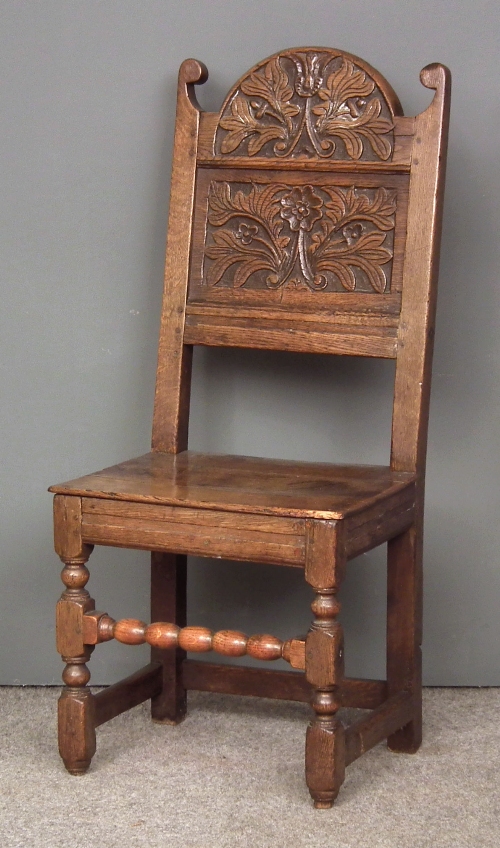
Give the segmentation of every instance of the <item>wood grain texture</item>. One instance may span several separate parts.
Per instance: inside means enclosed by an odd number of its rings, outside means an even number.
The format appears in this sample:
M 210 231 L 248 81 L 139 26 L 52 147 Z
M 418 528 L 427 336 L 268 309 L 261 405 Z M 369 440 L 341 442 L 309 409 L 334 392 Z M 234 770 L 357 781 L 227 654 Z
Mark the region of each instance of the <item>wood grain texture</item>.
M 374 709 L 381 705 L 387 698 L 387 682 L 383 680 L 361 679 L 344 677 L 340 684 L 340 698 L 342 707 L 350 707 L 362 709 Z
M 341 695 L 344 677 L 344 639 L 342 626 L 337 619 L 340 609 L 337 593 L 345 576 L 346 562 L 345 521 L 327 522 L 307 520 L 306 562 L 305 575 L 307 581 L 314 589 L 315 595 L 311 608 L 315 617 L 306 638 L 305 663 L 306 678 L 313 687 L 312 705 L 315 713 L 315 718 L 308 728 L 306 738 L 306 782 L 316 808 L 329 808 L 333 803 L 344 779 L 345 769 L 344 729 L 336 714 L 342 703 Z
M 320 47 L 305 47 L 280 52 L 257 64 L 231 88 L 222 106 L 214 144 L 215 153 L 228 157 L 245 153 L 250 157 L 274 157 L 279 160 L 292 159 L 384 161 L 392 159 L 394 117 L 402 112 L 398 98 L 390 85 L 375 69 L 359 58 L 341 51 Z
M 186 528 L 175 522 L 170 523 L 123 517 L 106 516 L 102 518 L 95 516 L 92 521 L 84 522 L 84 536 L 95 544 L 192 555 L 247 561 L 263 562 L 279 565 L 303 566 L 304 560 L 304 538 L 278 534 L 247 530 L 242 521 L 239 529 L 226 530 L 222 538 L 216 527 L 197 524 Z
M 58 702 L 58 728 L 59 752 L 67 770 L 74 775 L 80 775 L 86 773 L 96 749 L 95 724 L 95 707 L 94 698 L 89 689 L 83 688 L 76 693 L 65 687 L 62 692 Z
M 108 503 L 93 507 L 104 515 L 120 501 L 130 502 L 131 517 L 142 503 L 205 510 L 220 509 L 228 513 L 278 516 L 292 521 L 297 518 L 340 519 L 376 504 L 412 485 L 415 478 L 413 474 L 393 472 L 385 466 L 335 465 L 327 463 L 313 463 L 240 456 L 206 454 L 187 451 L 175 456 L 154 452 L 85 477 L 52 487 L 51 491 L 76 494 L 84 496 L 84 524 L 88 524 L 92 509 L 86 499 L 106 499 Z M 286 534 L 277 524 L 268 524 L 270 531 Z
M 188 304 L 209 305 L 225 302 L 237 310 L 239 304 L 252 304 L 263 309 L 286 303 L 294 304 L 294 321 L 300 321 L 302 313 L 315 312 L 320 322 L 325 309 L 340 315 L 358 308 L 358 322 L 377 303 L 390 312 L 398 301 L 394 296 L 401 292 L 408 197 L 408 177 L 400 174 L 381 175 L 371 174 L 328 174 L 318 168 L 316 173 L 290 172 L 283 170 L 266 171 L 253 167 L 245 173 L 230 168 L 201 170 L 197 180 Z M 243 335 L 239 346 L 247 346 Z
M 395 228 L 398 191 L 383 184 L 371 188 L 363 185 L 337 186 L 332 181 L 295 183 L 281 173 L 279 182 L 259 182 L 254 178 L 250 181 L 241 178 L 236 181 L 213 178 L 207 187 L 207 197 L 202 199 L 204 212 L 207 207 L 202 254 L 202 286 L 261 291 L 289 288 L 312 292 L 319 305 L 325 292 L 348 291 L 384 294 L 391 291 Z
M 283 645 L 282 650 L 282 655 L 283 659 L 290 663 L 292 668 L 301 670 L 305 670 L 305 637 L 299 638 L 287 640 Z
M 222 665 L 210 662 L 202 662 L 188 659 L 183 663 L 182 674 L 183 683 L 188 690 L 215 692 L 223 694 L 250 696 L 304 702 L 309 702 L 311 697 L 311 686 L 307 683 L 304 674 L 294 671 L 280 671 L 233 665 Z
M 184 685 L 188 690 L 215 692 L 223 694 L 244 695 L 310 703 L 312 696 L 313 688 L 304 675 L 295 671 L 281 671 L 233 665 L 220 665 L 215 663 L 186 660 L 182 667 L 182 677 Z M 364 679 L 344 678 L 341 683 L 340 699 L 343 707 L 352 707 L 364 709 L 374 709 L 387 699 L 387 685 L 385 681 Z
M 251 321 L 234 319 L 230 323 L 204 318 L 190 318 L 185 327 L 185 340 L 191 344 L 270 350 L 285 350 L 301 353 L 352 355 L 393 359 L 396 358 L 397 345 L 396 332 L 388 328 L 368 332 L 355 328 L 336 333 L 332 328 L 326 329 L 311 328 L 297 321 L 292 323 L 288 327 L 272 326 L 272 322 L 259 322 L 255 327 Z
M 85 645 L 90 643 L 84 641 L 84 616 L 87 611 L 91 611 L 94 607 L 94 601 L 87 593 L 79 597 L 67 597 L 64 592 L 56 607 L 56 645 L 58 653 L 63 657 L 77 657 L 83 655 L 85 651 Z
M 425 462 L 436 302 L 447 143 L 451 89 L 450 73 L 444 66 L 433 64 L 423 69 L 420 76 L 423 85 L 436 91 L 433 101 L 425 111 L 415 119 L 415 134 L 413 143 L 406 245 L 403 275 L 403 294 L 396 378 L 392 434 L 391 465 L 396 470 L 417 472 L 422 475 Z
M 203 83 L 208 75 L 206 68 L 196 60 L 188 59 L 181 65 L 178 82 L 176 128 L 174 144 L 163 302 L 160 331 L 152 443 L 153 450 L 161 450 L 176 453 L 187 448 L 192 349 L 183 343 L 183 333 L 191 235 L 192 210 L 194 198 L 199 110 L 194 95 L 194 85 Z
M 409 172 L 411 165 L 411 149 L 415 118 L 396 114 L 393 119 L 394 123 L 394 147 L 391 161 L 354 161 L 324 159 L 321 163 L 322 169 L 336 173 L 362 172 L 373 173 L 382 173 Z M 214 142 L 219 120 L 219 113 L 202 113 L 200 117 L 198 152 L 198 165 L 203 166 L 227 166 L 227 156 L 214 154 Z M 313 159 L 299 158 L 301 159 L 286 159 L 286 170 L 290 172 L 297 170 L 308 172 L 317 169 L 317 161 Z M 248 156 L 240 156 L 232 155 L 231 160 L 231 167 L 246 169 L 251 165 L 252 159 Z M 276 159 L 259 157 L 258 167 L 276 169 Z
M 345 744 L 345 756 L 347 766 L 364 753 L 405 725 L 413 714 L 414 708 L 413 700 L 410 693 L 403 691 L 389 698 L 369 715 L 360 719 L 346 729 Z
M 345 735 L 344 728 L 340 720 L 335 718 L 327 722 L 316 720 L 307 727 L 305 763 L 306 781 L 316 809 L 329 809 L 332 805 L 337 796 L 345 777 Z
M 79 560 L 86 561 L 90 555 L 92 547 L 82 543 L 81 529 L 82 511 L 81 498 L 56 495 L 53 501 L 54 535 L 54 545 L 56 553 L 65 562 L 71 560 Z
M 401 292 L 395 291 L 386 294 L 362 293 L 323 292 L 320 306 L 313 293 L 303 289 L 283 288 L 276 290 L 265 290 L 265 302 L 261 291 L 249 289 L 208 288 L 197 285 L 194 279 L 190 288 L 187 313 L 191 315 L 226 315 L 230 317 L 256 317 L 264 319 L 287 319 L 296 320 L 300 312 L 300 320 L 328 324 L 372 325 L 395 327 L 399 326 L 399 315 L 401 307 Z
M 382 327 L 397 328 L 399 323 L 400 296 L 396 295 L 379 296 L 370 294 L 368 303 L 362 303 L 368 299 L 364 294 L 356 298 L 333 294 L 327 303 L 323 301 L 320 309 L 306 297 L 285 298 L 281 303 L 277 301 L 266 307 L 260 306 L 249 289 L 249 303 L 245 304 L 246 292 L 238 292 L 240 305 L 232 304 L 230 298 L 225 295 L 224 290 L 217 290 L 211 294 L 217 299 L 213 306 L 203 300 L 203 293 L 200 291 L 200 301 L 192 300 L 186 308 L 187 317 L 194 320 L 201 317 L 226 320 L 239 319 L 257 320 L 261 322 L 270 321 L 280 324 L 287 322 L 297 322 L 297 312 L 293 311 L 295 305 L 300 306 L 300 322 L 306 327 L 326 329 L 332 324 L 340 333 L 344 328 L 362 327 L 365 331 L 371 327 L 378 329 Z M 381 303 L 382 296 L 389 303 Z M 295 295 L 301 294 L 296 291 Z
M 345 575 L 346 551 L 345 526 L 344 521 L 318 521 L 310 518 L 306 523 L 306 553 L 305 576 L 306 581 L 317 590 L 338 588 Z
M 66 665 L 59 711 L 60 750 L 67 768 L 77 775 L 87 768 L 95 749 L 95 726 L 150 697 L 154 720 L 176 723 L 185 716 L 187 689 L 311 701 L 315 714 L 306 737 L 306 780 L 316 807 L 330 807 L 338 794 L 346 765 L 385 737 L 391 750 L 413 752 L 421 742 L 422 541 L 425 455 L 450 92 L 450 73 L 441 65 L 429 65 L 420 73 L 423 84 L 437 93 L 422 115 L 404 118 L 396 94 L 380 74 L 357 57 L 327 48 L 296 48 L 260 62 L 234 85 L 218 113 L 201 114 L 193 88 L 207 79 L 206 68 L 194 59 L 183 62 L 179 74 L 170 210 L 151 453 L 53 488 L 56 551 L 65 564 L 62 575 L 66 588 L 58 604 L 57 643 Z M 333 465 L 195 453 L 187 450 L 192 345 L 196 344 L 397 358 L 390 467 Z M 314 592 L 313 621 L 307 637 L 282 641 L 270 634 L 253 635 L 186 625 L 186 555 L 190 554 L 302 567 Z M 388 541 L 387 681 L 346 679 L 338 594 L 348 560 Z M 118 621 L 96 611 L 86 588 L 86 561 L 94 544 L 152 550 L 152 625 L 132 618 Z M 94 645 L 114 637 L 126 644 L 151 644 L 153 664 L 93 697 L 86 664 Z M 226 657 L 285 658 L 298 672 L 280 672 L 188 661 L 185 652 L 213 650 Z M 373 710 L 345 731 L 336 713 L 342 705 Z
M 185 555 L 152 552 L 151 557 L 151 594 L 150 609 L 152 622 L 161 621 L 172 622 L 174 631 L 187 625 L 187 560 Z M 177 724 L 184 720 L 187 709 L 186 691 L 183 685 L 181 667 L 186 655 L 180 647 L 166 651 L 165 647 L 173 645 L 173 638 L 154 630 L 154 625 L 150 625 L 146 631 L 147 640 L 151 646 L 151 663 L 160 662 L 162 669 L 162 690 L 153 696 L 151 703 L 151 714 L 154 721 L 170 724 Z
M 422 540 L 422 515 L 420 510 L 417 522 L 388 543 L 387 602 L 387 678 L 389 695 L 393 697 L 404 689 L 412 694 L 413 713 L 411 721 L 403 727 L 398 728 L 388 739 L 388 747 L 395 752 L 412 753 L 417 752 L 422 740 L 422 657 L 423 589 Z
M 146 643 L 157 649 L 174 651 L 180 647 L 179 662 L 182 662 L 186 652 L 204 653 L 212 650 L 226 656 L 249 656 L 260 661 L 271 661 L 283 658 L 296 668 L 304 670 L 305 666 L 305 638 L 291 639 L 284 641 L 270 634 L 257 634 L 249 637 L 239 631 L 226 630 L 214 632 L 204 626 L 187 626 L 181 627 L 171 622 L 155 622 L 149 625 L 137 619 L 123 619 L 116 621 L 101 612 L 95 615 L 92 611 L 87 619 L 84 615 L 83 629 L 85 647 L 107 641 L 112 638 L 126 645 L 140 645 Z
M 162 668 L 160 663 L 151 663 L 128 677 L 98 692 L 94 697 L 95 723 L 96 727 L 149 699 L 160 695 L 162 688 Z
M 406 685 L 412 693 L 414 707 L 412 720 L 402 729 L 389 736 L 388 743 L 392 750 L 410 752 L 417 751 L 422 737 L 421 651 L 422 631 L 422 577 L 424 485 L 436 302 L 451 90 L 450 72 L 443 65 L 433 64 L 421 70 L 421 83 L 436 92 L 433 101 L 423 113 L 416 117 L 413 140 L 407 239 L 403 277 L 404 286 L 395 385 L 391 454 L 391 467 L 398 470 L 414 471 L 417 476 L 415 519 L 413 526 L 388 544 L 388 590 L 387 661 L 389 691 L 392 697 Z
M 416 514 L 416 499 L 415 484 L 411 484 L 403 491 L 389 497 L 369 507 L 362 508 L 356 513 L 351 513 L 345 520 L 345 541 L 346 555 L 348 559 L 355 557 L 398 535 L 414 522 Z
M 95 645 L 103 642 L 110 641 L 113 637 L 113 630 L 114 620 L 105 612 L 95 610 L 85 611 L 83 618 L 82 635 L 84 645 Z
M 96 748 L 94 706 L 93 697 L 87 686 L 90 679 L 90 673 L 87 666 L 93 647 L 84 643 L 84 613 L 93 610 L 95 605 L 86 588 L 89 572 L 85 563 L 92 548 L 81 542 L 81 500 L 77 498 L 59 498 L 55 511 L 56 523 L 56 545 L 65 564 L 61 576 L 65 588 L 56 607 L 56 634 L 57 648 L 65 664 L 62 676 L 65 685 L 61 693 L 58 704 L 58 729 L 59 751 L 67 770 L 74 775 L 83 774 L 88 768 Z

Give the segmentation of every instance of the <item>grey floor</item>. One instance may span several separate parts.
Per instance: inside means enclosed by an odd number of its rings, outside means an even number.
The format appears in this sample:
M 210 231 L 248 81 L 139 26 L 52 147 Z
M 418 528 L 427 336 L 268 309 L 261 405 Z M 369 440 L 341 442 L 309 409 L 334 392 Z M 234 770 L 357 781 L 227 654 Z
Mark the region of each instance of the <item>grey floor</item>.
M 192 693 L 188 719 L 177 728 L 151 724 L 145 704 L 98 729 L 98 751 L 90 771 L 84 777 L 71 777 L 64 771 L 55 749 L 55 688 L 0 688 L 0 715 L 2 742 L 0 773 L 0 848 L 90 848 L 155 848 L 159 846 L 179 848 L 359 848 L 441 848 L 487 848 L 500 846 L 500 689 L 431 689 L 425 691 L 425 742 L 415 756 L 394 755 L 381 744 L 348 768 L 346 781 L 333 810 L 314 811 L 303 780 L 303 743 L 309 708 L 304 705 Z

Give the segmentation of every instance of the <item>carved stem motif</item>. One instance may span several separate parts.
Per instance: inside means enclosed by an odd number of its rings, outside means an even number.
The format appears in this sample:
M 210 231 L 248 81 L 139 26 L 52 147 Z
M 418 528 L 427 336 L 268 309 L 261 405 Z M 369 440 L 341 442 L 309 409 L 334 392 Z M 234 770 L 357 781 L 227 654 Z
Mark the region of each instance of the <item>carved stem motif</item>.
M 396 190 L 381 187 L 374 189 L 343 188 L 328 186 L 288 186 L 283 184 L 253 185 L 249 188 L 242 183 L 238 191 L 230 183 L 213 181 L 210 186 L 208 200 L 208 220 L 211 228 L 208 232 L 204 263 L 204 282 L 209 286 L 223 286 L 276 289 L 288 284 L 315 290 L 362 290 L 383 293 L 388 289 L 388 276 L 383 266 L 392 260 L 396 202 Z M 299 278 L 292 278 L 295 270 Z
M 348 58 L 327 52 L 287 52 L 273 58 L 245 78 L 223 111 L 216 140 L 216 153 L 220 155 L 271 155 L 284 158 L 295 155 L 318 156 L 322 158 L 388 160 L 393 150 L 392 115 L 382 94 L 368 75 Z

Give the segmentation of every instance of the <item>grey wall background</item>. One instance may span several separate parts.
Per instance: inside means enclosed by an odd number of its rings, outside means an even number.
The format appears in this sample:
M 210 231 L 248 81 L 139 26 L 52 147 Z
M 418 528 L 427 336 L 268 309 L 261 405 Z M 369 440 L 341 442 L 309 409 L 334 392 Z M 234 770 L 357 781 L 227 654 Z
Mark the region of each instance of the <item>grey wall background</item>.
M 181 60 L 192 55 L 207 63 L 212 76 L 199 96 L 205 108 L 216 109 L 230 85 L 256 61 L 282 48 L 306 44 L 336 46 L 363 57 L 381 71 L 395 87 L 408 115 L 423 110 L 431 98 L 418 82 L 419 69 L 432 60 L 447 63 L 455 76 L 430 432 L 425 557 L 425 682 L 448 685 L 500 685 L 499 391 L 499 288 L 498 3 L 462 0 L 348 0 L 231 0 L 183 0 L 50 0 L 3 1 L 0 7 L 1 121 L 1 410 L 0 683 L 55 683 L 62 668 L 53 646 L 53 604 L 61 589 L 58 561 L 52 551 L 50 485 L 148 451 L 153 394 L 177 71 Z M 345 358 L 299 357 L 258 352 L 198 350 L 195 364 L 191 448 L 317 460 L 386 462 L 388 457 L 392 364 Z M 305 631 L 309 621 L 309 591 L 296 570 L 200 561 L 192 563 L 190 579 L 191 621 L 210 626 L 272 631 L 284 637 Z M 344 592 L 348 673 L 383 675 L 385 584 L 382 555 L 377 552 L 352 563 Z M 101 548 L 92 555 L 90 588 L 98 606 L 116 616 L 148 617 L 148 555 Z M 145 653 L 109 644 L 96 650 L 91 664 L 94 683 L 110 682 L 138 667 Z

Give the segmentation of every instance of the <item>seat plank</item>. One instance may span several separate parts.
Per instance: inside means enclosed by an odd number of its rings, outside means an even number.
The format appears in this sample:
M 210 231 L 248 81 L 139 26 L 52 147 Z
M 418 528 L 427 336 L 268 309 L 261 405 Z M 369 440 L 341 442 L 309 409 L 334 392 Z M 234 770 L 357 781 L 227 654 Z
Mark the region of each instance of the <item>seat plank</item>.
M 276 460 L 244 456 L 216 455 L 186 451 L 176 455 L 153 452 L 129 461 L 51 488 L 53 493 L 93 498 L 101 498 L 197 509 L 214 509 L 231 512 L 333 520 L 356 514 L 394 496 L 403 502 L 414 483 L 415 475 L 405 472 L 394 472 L 385 466 L 358 466 Z

